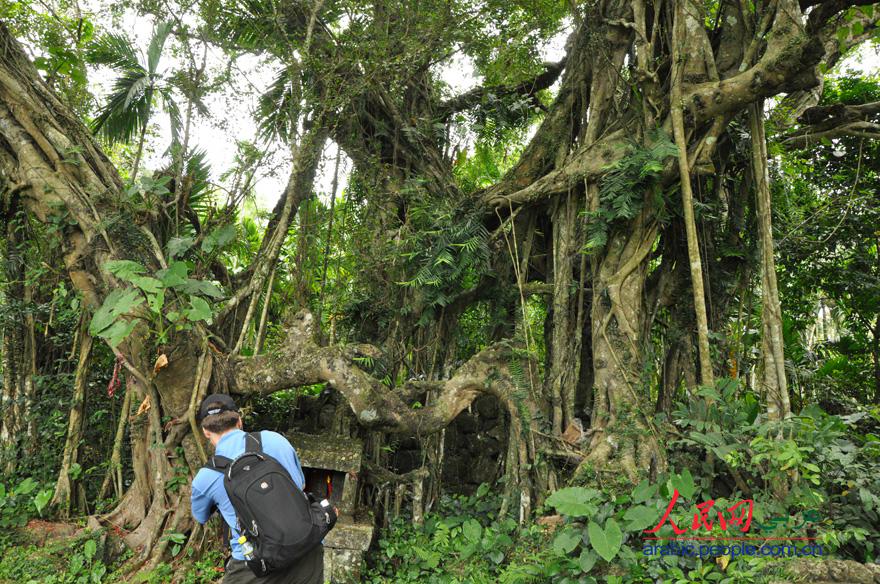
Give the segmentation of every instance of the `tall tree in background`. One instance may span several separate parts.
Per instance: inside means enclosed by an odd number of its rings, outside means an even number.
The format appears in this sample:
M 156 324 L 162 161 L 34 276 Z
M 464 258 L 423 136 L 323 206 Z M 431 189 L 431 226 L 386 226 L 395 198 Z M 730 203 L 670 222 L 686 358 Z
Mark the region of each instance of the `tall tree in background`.
M 877 162 L 880 151 L 880 85 L 876 79 L 845 76 L 825 84 L 821 104 L 802 115 L 798 127 L 782 134 L 780 141 L 784 149 L 777 171 L 777 199 L 785 203 L 777 211 L 789 226 L 779 237 L 784 312 L 793 330 L 807 336 L 816 312 L 839 327 L 838 335 L 818 330 L 813 344 L 799 349 L 797 360 L 807 358 L 809 353 L 824 355 L 830 348 L 841 353 L 816 371 L 816 376 L 829 382 L 833 392 L 807 396 L 831 407 L 845 396 L 861 399 L 880 397 L 880 248 L 876 226 L 880 220 Z M 797 291 L 811 291 L 807 301 L 798 298 Z M 857 383 L 856 379 L 873 379 L 871 384 Z

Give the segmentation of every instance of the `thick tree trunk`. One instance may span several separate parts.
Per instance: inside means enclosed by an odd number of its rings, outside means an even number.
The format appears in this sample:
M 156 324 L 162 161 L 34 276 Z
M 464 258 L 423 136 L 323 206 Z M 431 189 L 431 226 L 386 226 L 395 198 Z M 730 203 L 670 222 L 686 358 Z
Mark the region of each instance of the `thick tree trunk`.
M 874 403 L 880 403 L 880 314 L 875 318 L 875 322 L 871 334 L 871 350 L 874 384 Z M 880 248 L 877 252 L 880 253 Z
M 593 273 L 592 324 L 592 344 L 594 371 L 594 401 L 591 450 L 585 464 L 600 467 L 607 467 L 611 460 L 632 480 L 637 480 L 641 471 L 665 469 L 665 456 L 651 418 L 654 410 L 647 402 L 646 385 L 641 376 L 644 366 L 645 321 L 644 290 L 649 255 L 657 235 L 657 225 L 647 212 L 643 212 L 623 230 L 610 234 L 604 253 L 596 259 Z M 581 471 L 588 470 L 583 464 Z
M 38 439 L 37 416 L 33 415 L 33 408 L 37 398 L 37 391 L 35 379 L 37 372 L 37 346 L 35 321 L 33 310 L 29 309 L 25 315 L 24 320 L 25 335 L 24 340 L 25 348 L 23 358 L 23 363 L 26 375 L 24 381 L 24 401 L 22 407 L 22 418 L 26 423 L 26 432 L 24 436 L 26 445 L 25 451 L 31 453 L 35 447 Z M 25 305 L 29 307 L 33 305 L 34 286 L 30 284 L 25 286 L 24 297 Z
M 13 217 L 5 226 L 6 235 L 4 261 L 5 301 L 11 309 L 4 317 L 2 336 L 2 398 L 0 402 L 0 462 L 5 473 L 10 476 L 16 469 L 22 446 L 22 431 L 29 419 L 24 415 L 24 406 L 33 388 L 33 363 L 32 330 L 28 330 L 27 321 L 31 308 L 26 284 L 25 247 L 20 233 L 21 223 Z M 12 205 L 13 210 L 17 208 L 17 203 Z

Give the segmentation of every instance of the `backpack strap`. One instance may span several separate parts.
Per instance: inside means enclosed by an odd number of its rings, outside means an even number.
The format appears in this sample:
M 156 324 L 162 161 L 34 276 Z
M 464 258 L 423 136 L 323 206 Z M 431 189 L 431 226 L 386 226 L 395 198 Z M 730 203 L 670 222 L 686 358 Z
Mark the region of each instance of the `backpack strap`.
M 228 458 L 221 455 L 213 455 L 209 457 L 204 467 L 221 473 L 222 475 L 226 469 L 232 461 Z
M 245 452 L 250 453 L 252 452 L 261 454 L 263 453 L 262 440 L 261 433 L 247 433 L 245 441 Z

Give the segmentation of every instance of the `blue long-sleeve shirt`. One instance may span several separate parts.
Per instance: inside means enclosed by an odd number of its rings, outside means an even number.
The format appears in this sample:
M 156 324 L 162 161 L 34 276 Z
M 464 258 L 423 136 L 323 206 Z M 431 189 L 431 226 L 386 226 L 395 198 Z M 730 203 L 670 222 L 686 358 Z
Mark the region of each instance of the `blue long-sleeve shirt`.
M 193 516 L 199 523 L 206 524 L 216 506 L 230 528 L 232 556 L 236 559 L 243 560 L 244 556 L 238 543 L 240 534 L 236 527 L 236 514 L 224 486 L 222 473 L 206 468 L 201 468 L 193 479 L 191 493 L 191 508 Z M 304 476 L 299 459 L 294 448 L 284 436 L 272 431 L 261 431 L 263 451 L 278 461 L 288 472 L 295 483 L 303 490 L 305 483 Z M 246 432 L 236 429 L 222 436 L 215 448 L 215 454 L 233 459 L 245 451 L 245 442 Z

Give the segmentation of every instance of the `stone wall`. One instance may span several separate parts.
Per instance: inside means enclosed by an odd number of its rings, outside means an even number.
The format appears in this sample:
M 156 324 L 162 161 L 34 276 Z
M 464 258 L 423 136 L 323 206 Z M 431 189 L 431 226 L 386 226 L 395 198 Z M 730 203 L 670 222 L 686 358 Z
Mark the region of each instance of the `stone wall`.
M 505 416 L 496 399 L 490 396 L 481 396 L 466 410 L 461 413 L 446 430 L 444 446 L 444 463 L 441 477 L 443 490 L 465 494 L 474 492 L 481 482 L 492 483 L 500 476 L 507 430 Z M 408 472 L 422 465 L 422 453 L 418 440 L 413 437 L 401 439 L 394 449 L 393 462 L 397 473 Z

